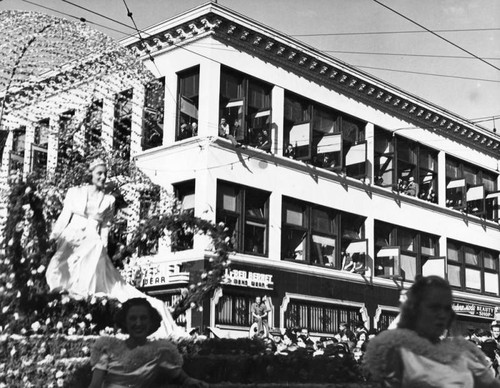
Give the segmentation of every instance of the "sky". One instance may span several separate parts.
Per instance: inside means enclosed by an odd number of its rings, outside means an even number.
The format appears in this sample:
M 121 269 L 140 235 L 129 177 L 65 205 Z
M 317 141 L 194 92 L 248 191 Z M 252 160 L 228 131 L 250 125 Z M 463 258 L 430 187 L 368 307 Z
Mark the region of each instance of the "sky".
M 496 127 L 500 134 L 500 0 L 233 0 L 216 0 L 220 4 L 299 40 L 378 78 L 491 130 Z M 0 10 L 30 10 L 75 20 L 84 17 L 88 24 L 116 39 L 122 39 L 134 33 L 133 20 L 140 30 L 207 2 L 202 0 L 0 0 Z M 127 14 L 127 6 L 132 14 L 133 21 Z

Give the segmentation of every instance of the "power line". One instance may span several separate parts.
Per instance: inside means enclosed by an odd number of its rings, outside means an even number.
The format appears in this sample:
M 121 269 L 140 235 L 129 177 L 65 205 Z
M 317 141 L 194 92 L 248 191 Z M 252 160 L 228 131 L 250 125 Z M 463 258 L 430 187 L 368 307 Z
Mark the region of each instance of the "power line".
M 477 59 L 491 67 L 495 69 L 500 71 L 500 68 L 494 65 L 478 56 L 462 47 L 458 45 L 438 34 L 422 25 L 408 17 L 393 9 L 384 4 L 377 0 L 371 0 L 376 3 L 393 12 L 405 19 L 416 25 L 437 37 L 472 56 Z
M 126 2 L 126 0 L 122 0 L 125 6 L 127 11 L 127 15 L 131 20 L 133 24 L 139 38 L 140 42 L 144 45 L 144 40 L 142 37 L 141 31 L 139 30 L 135 21 L 133 17 L 133 13 L 130 10 Z M 161 75 L 161 71 L 160 70 L 155 62 L 154 58 L 149 50 L 146 50 L 147 53 L 150 61 L 152 62 L 156 69 L 159 75 Z M 176 101 L 174 96 L 167 84 L 165 81 L 165 86 L 168 91 L 174 102 Z
M 430 73 L 411 71 L 392 69 L 388 68 L 374 67 L 365 66 L 361 65 L 357 66 L 355 65 L 351 65 L 358 68 L 365 68 L 369 69 L 382 70 L 394 72 L 406 73 L 422 75 L 428 75 L 437 77 L 452 78 L 462 79 L 469 80 L 491 82 L 500 82 L 500 80 L 495 80 L 479 78 L 467 77 L 448 75 L 444 74 Z M 182 46 L 177 46 L 177 47 L 193 53 L 195 54 L 211 60 L 217 63 L 221 63 L 211 58 L 209 58 L 201 54 L 186 48 Z M 197 43 L 193 43 L 192 46 L 203 47 L 210 47 L 203 44 Z M 221 48 L 212 48 L 215 50 L 230 51 L 229 49 Z M 469 59 L 473 59 L 474 58 L 466 57 Z
M 450 78 L 479 81 L 490 82 L 500 83 L 500 80 L 495 80 L 479 78 L 467 77 L 447 75 L 434 73 L 430 73 L 413 71 L 405 70 L 401 70 L 385 68 L 374 67 L 359 65 L 352 65 L 359 68 L 379 70 L 395 72 L 411 74 L 426 75 L 439 77 Z
M 105 15 L 89 9 L 79 5 L 67 0 L 61 0 L 64 2 L 72 5 L 78 8 L 82 9 L 86 11 L 97 15 L 101 17 L 131 29 L 134 29 L 134 27 L 127 25 L 129 24 L 123 23 L 115 19 L 113 19 Z
M 341 36 L 364 35 L 377 35 L 400 34 L 424 33 L 427 31 L 415 30 L 410 30 L 408 31 L 383 31 L 361 32 L 354 32 L 332 33 L 326 33 L 304 34 L 294 34 L 289 36 L 298 37 L 304 37 L 327 36 Z M 452 29 L 434 30 L 434 32 L 445 32 L 443 33 L 452 32 L 468 32 L 491 31 L 500 31 L 500 28 L 475 28 L 473 29 Z
M 71 18 L 73 18 L 85 23 L 89 23 L 109 30 L 124 34 L 126 34 L 126 33 L 104 25 L 90 21 L 84 17 L 80 17 L 69 14 L 49 7 L 38 4 L 28 0 L 22 0 L 22 1 L 39 7 L 45 9 L 49 10 L 53 12 L 61 14 Z
M 395 53 L 371 52 L 354 51 L 332 50 L 322 50 L 323 52 L 332 53 L 356 54 L 365 55 L 372 55 L 389 56 L 412 57 L 438 58 L 459 59 L 467 59 L 469 60 L 476 59 L 469 56 L 447 55 L 422 54 Z M 500 58 L 491 57 L 489 58 L 484 58 L 482 59 L 495 60 L 500 60 Z
M 495 80 L 482 79 L 467 77 L 453 76 L 431 73 L 417 72 L 400 70 L 383 68 L 372 67 L 364 66 L 356 66 L 359 68 L 364 68 L 387 71 L 406 73 L 414 74 L 436 76 L 436 77 L 455 78 L 469 80 L 483 81 L 490 82 L 500 82 Z M 92 10 L 82 7 L 67 0 L 62 0 L 67 3 L 86 10 L 87 11 L 95 14 L 105 18 L 110 21 L 124 25 L 129 28 L 134 29 L 134 27 L 129 26 L 114 19 L 101 14 Z M 180 45 L 173 43 L 173 45 L 177 47 L 209 60 L 217 63 L 222 64 L 222 63 L 214 59 Z M 140 31 L 136 25 L 135 29 L 139 36 L 142 42 L 142 38 L 140 35 Z M 131 13 L 127 5 L 124 0 L 123 0 L 128 12 Z M 168 91 L 173 99 L 174 97 L 170 90 Z M 142 31 L 142 33 L 148 34 L 146 31 Z M 161 73 L 157 67 L 156 67 L 160 75 Z M 150 58 L 152 53 L 149 53 Z M 155 66 L 157 65 L 152 61 Z M 470 122 L 474 124 L 471 120 Z

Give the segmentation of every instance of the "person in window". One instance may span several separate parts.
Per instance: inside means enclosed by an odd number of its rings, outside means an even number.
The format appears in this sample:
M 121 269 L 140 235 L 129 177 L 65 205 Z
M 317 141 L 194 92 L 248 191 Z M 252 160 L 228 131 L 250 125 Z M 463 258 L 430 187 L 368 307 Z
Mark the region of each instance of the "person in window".
M 490 367 L 491 363 L 477 346 L 461 337 L 448 337 L 455 314 L 452 307 L 452 290 L 447 280 L 437 276 L 418 276 L 406 294 L 406 299 L 402 303 L 397 328 L 384 331 L 371 340 L 364 356 L 364 366 L 373 380 L 382 382 L 384 387 L 435 387 L 439 388 L 458 387 L 474 388 L 483 387 L 500 387 L 500 381 L 496 380 Z
M 414 177 L 409 177 L 409 181 L 404 190 L 404 194 L 411 196 L 416 196 L 418 192 L 418 185 L 419 184 L 415 183 Z
M 232 145 L 236 147 L 240 147 L 241 145 L 234 137 L 231 132 L 229 124 L 227 123 L 225 118 L 223 116 L 220 121 L 219 130 L 219 136 L 227 139 L 231 141 Z
M 192 131 L 190 125 L 186 123 L 182 123 L 184 124 L 181 124 L 179 134 L 178 139 L 181 140 L 192 137 Z
M 197 136 L 198 134 L 198 126 L 197 122 L 193 122 L 191 125 L 191 128 L 192 136 Z
M 270 150 L 270 146 L 269 137 L 267 131 L 263 130 L 258 132 L 256 142 L 257 144 L 257 148 L 268 151 Z
M 355 263 L 354 263 L 350 254 L 351 253 L 342 252 L 342 270 L 344 271 L 353 272 L 354 267 Z
M 292 144 L 288 143 L 286 148 L 284 152 L 284 156 L 290 158 L 295 159 L 296 154 L 295 152 L 295 148 Z

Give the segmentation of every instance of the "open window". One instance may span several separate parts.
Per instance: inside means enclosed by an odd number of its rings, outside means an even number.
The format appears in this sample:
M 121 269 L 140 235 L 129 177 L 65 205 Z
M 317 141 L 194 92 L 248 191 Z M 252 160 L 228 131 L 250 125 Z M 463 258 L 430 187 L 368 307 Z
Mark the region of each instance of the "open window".
M 145 92 L 143 114 L 143 123 L 141 143 L 143 150 L 146 150 L 163 145 L 164 111 L 165 85 L 165 77 L 160 78 L 152 81 L 145 86 Z
M 379 249 L 376 254 L 375 265 L 375 276 L 382 277 L 394 279 L 401 279 L 400 266 L 400 246 L 386 246 Z
M 31 163 L 30 170 L 35 173 L 45 175 L 47 170 L 47 156 L 48 152 L 49 132 L 49 119 L 45 119 L 40 121 L 35 127 L 35 131 L 34 142 L 31 146 Z
M 465 192 L 466 194 L 465 188 L 466 184 L 465 179 L 461 178 L 459 179 L 449 180 L 446 187 L 446 199 L 447 197 L 446 203 L 447 207 L 450 207 L 457 210 L 461 209 L 465 209 L 466 205 Z
M 478 215 L 483 215 L 485 212 L 485 202 L 484 204 L 485 194 L 484 187 L 481 183 L 480 185 L 476 185 L 468 187 L 466 192 L 467 212 L 471 214 Z
M 446 256 L 430 256 L 422 260 L 422 276 L 428 276 L 432 275 L 439 276 L 445 279 L 446 271 Z
M 10 154 L 9 173 L 16 171 L 22 172 L 24 167 L 25 146 L 26 132 L 26 127 L 22 126 L 17 129 L 13 130 L 13 137 L 12 148 Z
M 342 170 L 342 164 L 343 154 L 342 156 L 343 147 L 342 146 L 343 142 L 341 133 L 335 133 L 321 134 L 316 131 L 314 134 L 317 140 L 313 165 L 331 170 Z
M 271 146 L 271 97 L 272 85 L 266 83 L 242 73 L 223 67 L 221 77 L 220 100 L 220 106 L 219 119 L 224 118 L 229 128 L 229 134 L 239 143 L 266 150 L 270 150 Z M 224 136 L 224 134 L 220 132 L 220 135 Z
M 374 184 L 383 187 L 393 187 L 394 181 L 394 144 L 392 134 L 379 128 L 375 128 L 375 142 L 374 175 Z
M 349 147 L 344 147 L 345 151 L 345 166 L 346 174 L 354 178 L 361 179 L 366 177 L 367 166 L 367 143 L 368 142 L 365 141 L 352 145 Z
M 352 241 L 347 244 L 343 250 L 342 266 L 342 270 L 354 273 L 364 274 L 366 270 L 366 257 L 368 245 L 368 240 L 364 240 L 356 241 Z

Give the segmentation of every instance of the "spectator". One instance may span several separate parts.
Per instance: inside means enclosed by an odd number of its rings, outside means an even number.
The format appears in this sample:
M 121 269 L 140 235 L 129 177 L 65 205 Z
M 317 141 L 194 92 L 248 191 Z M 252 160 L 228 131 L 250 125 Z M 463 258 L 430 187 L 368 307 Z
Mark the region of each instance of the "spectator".
M 490 327 L 491 335 L 492 339 L 496 341 L 497 345 L 497 346 L 500 350 L 500 323 L 494 320 Z
M 268 319 L 268 308 L 266 304 L 262 300 L 261 296 L 256 296 L 255 301 L 251 306 L 252 321 L 257 324 L 257 328 L 256 335 L 260 337 L 267 337 L 269 332 Z
M 197 136 L 198 134 L 198 126 L 197 122 L 193 122 L 191 125 L 191 128 L 192 136 Z
M 409 179 L 409 181 L 404 191 L 404 194 L 411 196 L 416 196 L 418 192 L 418 185 L 419 184 L 415 183 L 414 177 L 410 176 Z
M 221 118 L 219 128 L 219 136 L 223 137 L 231 141 L 232 145 L 236 147 L 240 147 L 241 145 L 234 137 L 231 133 L 229 124 L 227 123 L 225 118 Z
M 192 132 L 191 128 L 187 123 L 183 123 L 182 125 L 181 123 L 178 139 L 181 140 L 192 137 Z
M 290 158 L 294 159 L 295 157 L 295 149 L 292 144 L 289 143 L 284 151 L 284 156 Z

